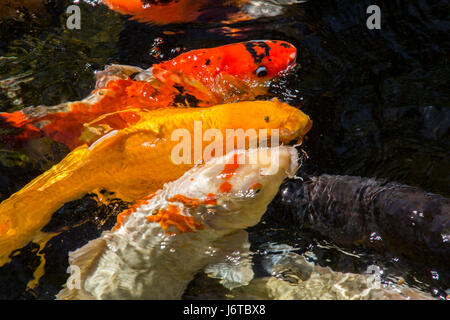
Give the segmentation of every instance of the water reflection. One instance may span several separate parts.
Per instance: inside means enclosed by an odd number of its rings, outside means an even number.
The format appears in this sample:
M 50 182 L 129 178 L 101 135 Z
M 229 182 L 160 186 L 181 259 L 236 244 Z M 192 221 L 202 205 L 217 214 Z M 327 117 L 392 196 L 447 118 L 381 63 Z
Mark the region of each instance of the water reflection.
M 298 47 L 298 66 L 293 74 L 272 85 L 271 94 L 262 98 L 276 97 L 302 108 L 314 121 L 314 126 L 303 146 L 310 158 L 304 162 L 304 170 L 310 174 L 342 174 L 382 178 L 418 187 L 449 197 L 450 121 L 448 82 L 450 76 L 448 60 L 449 30 L 447 13 L 450 9 L 448 3 L 421 0 L 408 2 L 392 1 L 382 4 L 382 30 L 369 30 L 365 27 L 366 9 L 370 2 L 312 1 L 288 5 L 281 15 L 269 16 L 261 10 L 259 19 L 240 19 L 219 23 L 211 15 L 193 23 L 158 26 L 139 23 L 103 6 L 92 6 L 80 1 L 83 19 L 82 32 L 68 31 L 64 23 L 64 10 L 73 0 L 56 1 L 50 13 L 53 19 L 23 18 L 13 21 L 1 20 L 0 63 L 0 111 L 11 111 L 34 105 L 55 105 L 61 102 L 83 99 L 94 87 L 94 70 L 103 70 L 108 63 L 129 64 L 147 68 L 156 62 L 172 58 L 184 51 L 196 48 L 217 46 L 238 41 L 269 38 L 289 41 Z M 293 230 L 286 225 L 282 206 L 278 206 L 266 220 L 251 231 L 256 275 L 267 276 L 267 256 L 281 258 L 262 245 L 268 241 L 297 248 L 290 254 L 303 255 L 309 261 L 342 273 L 363 274 L 370 265 L 381 265 L 387 280 L 393 282 L 400 277 L 408 284 L 442 297 L 449 294 L 438 271 L 405 264 L 402 255 L 378 255 L 368 250 L 345 251 L 320 235 L 306 230 Z M 57 161 L 67 152 L 49 143 L 46 162 L 28 158 L 18 151 L 0 153 L 1 198 L 5 198 Z M 43 278 L 44 297 L 50 297 L 51 285 L 64 282 L 65 271 L 56 265 L 67 260 L 65 242 L 76 248 L 79 229 L 68 227 L 68 233 L 51 247 L 46 247 L 48 265 L 56 272 Z M 26 257 L 18 255 L 23 261 L 19 273 L 28 278 L 35 263 L 35 246 L 31 244 L 22 250 Z M 299 284 L 304 274 L 288 268 L 274 273 L 287 280 Z M 78 211 L 95 212 L 94 204 L 85 199 L 66 212 Z M 97 236 L 98 229 L 89 224 L 82 237 L 84 241 Z M 209 296 L 204 284 L 195 281 L 198 296 Z M 383 242 L 378 233 L 372 231 L 369 235 L 374 243 Z M 449 234 L 445 231 L 440 235 L 442 243 L 448 243 Z M 412 213 L 411 224 L 422 216 Z M 258 296 L 254 287 L 245 294 Z M 24 289 L 21 283 L 15 289 Z

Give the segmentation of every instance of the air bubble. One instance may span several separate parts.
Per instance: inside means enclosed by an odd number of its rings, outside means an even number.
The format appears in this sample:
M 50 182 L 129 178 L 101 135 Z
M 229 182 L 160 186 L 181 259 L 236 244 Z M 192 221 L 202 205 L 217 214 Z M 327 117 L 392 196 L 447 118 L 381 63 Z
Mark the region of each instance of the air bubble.
M 438 272 L 433 270 L 430 271 L 430 272 L 432 276 L 433 279 L 435 280 L 439 280 L 439 276 L 440 277 Z
M 375 232 L 372 232 L 369 238 L 370 243 L 371 242 L 378 241 L 382 240 L 382 237 L 380 236 Z
M 156 58 L 157 57 L 161 55 L 161 52 L 159 48 L 158 47 L 154 47 L 151 49 L 149 54 L 154 57 Z
M 155 38 L 153 42 L 153 46 L 156 46 L 161 44 L 164 43 L 164 39 L 162 37 L 158 37 L 156 38 Z

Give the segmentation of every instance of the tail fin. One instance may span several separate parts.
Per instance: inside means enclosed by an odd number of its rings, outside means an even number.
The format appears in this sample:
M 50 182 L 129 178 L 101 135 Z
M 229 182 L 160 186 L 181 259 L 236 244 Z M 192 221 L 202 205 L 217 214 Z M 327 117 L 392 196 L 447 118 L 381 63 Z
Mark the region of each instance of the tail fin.
M 27 142 L 31 140 L 36 139 L 42 136 L 41 131 L 33 125 L 32 120 L 27 117 L 24 113 L 20 111 L 9 113 L 0 113 L 0 126 L 9 129 L 6 133 L 2 134 L 0 138 L 1 142 L 8 146 L 15 148 L 21 147 Z M 18 129 L 19 133 L 14 129 Z
M 66 202 L 77 198 L 90 191 L 88 183 L 86 181 L 86 175 L 79 171 L 84 166 L 83 158 L 87 150 L 87 146 L 81 146 L 72 152 L 58 164 L 54 166 L 49 170 L 35 179 L 9 198 L 0 203 L 0 266 L 9 260 L 8 256 L 10 252 L 27 244 L 32 238 L 49 220 L 52 214 Z

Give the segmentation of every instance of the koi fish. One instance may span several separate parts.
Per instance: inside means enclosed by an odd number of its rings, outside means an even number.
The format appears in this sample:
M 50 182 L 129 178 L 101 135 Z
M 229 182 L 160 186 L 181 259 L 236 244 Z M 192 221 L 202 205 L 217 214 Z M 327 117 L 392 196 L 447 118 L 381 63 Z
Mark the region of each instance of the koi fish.
M 280 147 L 252 149 L 232 152 L 221 158 L 215 158 L 203 165 L 190 170 L 177 180 L 166 184 L 146 201 L 133 209 L 121 226 L 114 231 L 104 232 L 100 238 L 91 241 L 81 248 L 69 254 L 70 267 L 78 267 L 80 271 L 80 289 L 71 289 L 70 284 L 57 295 L 58 299 L 179 299 L 188 284 L 200 269 L 225 257 L 224 253 L 232 251 L 235 245 L 238 250 L 241 244 L 237 241 L 229 241 L 240 231 L 258 222 L 284 179 L 295 174 L 298 167 L 297 151 L 295 147 Z M 216 247 L 217 242 L 227 242 L 229 247 L 224 250 L 217 249 L 213 254 L 207 252 Z M 233 185 L 228 192 L 220 191 L 225 178 Z
M 281 0 L 271 1 L 249 0 L 104 0 L 104 3 L 111 9 L 125 15 L 130 15 L 132 19 L 142 22 L 160 25 L 175 23 L 198 22 L 204 22 L 211 21 L 229 24 L 269 16 L 275 16 L 283 14 L 285 5 L 302 2 L 298 0 Z
M 322 175 L 305 177 L 302 182 L 294 181 L 284 186 L 280 203 L 288 205 L 289 209 L 284 212 L 301 228 L 308 228 L 320 233 L 329 238 L 343 248 L 364 247 L 376 251 L 389 252 L 393 255 L 401 255 L 403 259 L 407 259 L 411 261 L 422 261 L 432 270 L 446 270 L 450 262 L 450 246 L 446 240 L 450 235 L 450 200 L 440 195 L 426 192 L 419 188 L 379 179 L 345 176 Z
M 293 140 L 301 140 L 311 127 L 311 119 L 301 111 L 284 103 L 275 100 L 247 102 L 221 105 L 208 108 L 172 108 L 149 111 L 138 123 L 125 129 L 112 131 L 90 146 L 83 145 L 70 152 L 63 160 L 35 179 L 9 198 L 0 203 L 0 265 L 7 261 L 10 252 L 27 244 L 50 219 L 52 214 L 66 202 L 77 199 L 88 193 L 101 189 L 106 189 L 125 201 L 135 201 L 162 187 L 164 183 L 177 179 L 194 165 L 194 161 L 177 164 L 173 162 L 173 152 L 180 144 L 180 138 L 173 138 L 172 134 L 176 129 L 183 128 L 183 132 L 191 137 L 196 137 L 196 123 L 202 125 L 202 133 L 212 128 L 221 134 L 220 138 L 216 137 L 217 141 L 221 142 L 224 150 L 227 139 L 227 129 L 255 130 L 260 144 L 276 135 L 281 143 L 287 143 Z M 189 146 L 182 151 L 194 155 L 198 149 L 202 151 L 209 150 L 211 156 L 215 149 L 210 150 L 210 146 L 188 140 Z M 260 136 L 260 128 L 264 132 Z
M 131 15 L 135 20 L 145 22 L 152 22 L 156 24 L 178 23 L 194 21 L 201 15 L 200 9 L 205 7 L 208 3 L 211 4 L 212 0 L 200 0 L 192 1 L 186 0 L 176 1 L 168 0 L 164 1 L 156 0 L 104 0 L 104 3 L 111 9 L 125 15 Z
M 160 63 L 147 70 L 129 66 L 112 66 L 99 74 L 96 89 L 88 97 L 81 101 L 64 103 L 53 107 L 31 107 L 12 113 L 0 113 L 0 121 L 13 128 L 22 128 L 20 135 L 3 135 L 2 139 L 5 144 L 19 146 L 27 141 L 38 138 L 43 134 L 58 142 L 65 144 L 71 150 L 85 143 L 89 144 L 113 129 L 122 129 L 137 122 L 135 112 L 129 109 L 140 109 L 151 110 L 177 105 L 177 100 L 189 105 L 188 99 L 194 100 L 197 106 L 204 107 L 225 103 L 247 100 L 254 100 L 257 96 L 267 93 L 270 81 L 292 68 L 296 58 L 296 48 L 287 42 L 271 40 L 267 41 L 251 41 L 227 45 L 215 48 L 194 50 L 182 54 L 172 60 Z M 101 116 L 103 124 L 94 133 L 84 130 L 94 121 Z

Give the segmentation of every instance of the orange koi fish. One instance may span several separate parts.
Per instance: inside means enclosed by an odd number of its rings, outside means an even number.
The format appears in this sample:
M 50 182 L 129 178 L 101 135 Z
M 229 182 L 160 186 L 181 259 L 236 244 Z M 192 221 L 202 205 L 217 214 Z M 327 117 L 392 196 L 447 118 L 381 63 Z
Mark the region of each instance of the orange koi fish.
M 173 23 L 182 23 L 202 20 L 229 21 L 236 21 L 250 19 L 251 17 L 242 12 L 237 12 L 241 6 L 250 0 L 104 0 L 104 2 L 109 8 L 122 14 L 129 15 L 135 20 L 142 22 L 147 22 L 159 25 Z
M 198 22 L 207 22 L 211 21 L 229 24 L 264 17 L 281 15 L 285 10 L 285 6 L 299 2 L 299 0 L 280 0 L 272 1 L 250 0 L 103 0 L 103 3 L 107 5 L 110 9 L 125 15 L 130 15 L 132 19 L 143 22 L 160 25 L 175 23 Z
M 160 63 L 147 70 L 129 66 L 112 66 L 98 74 L 97 88 L 88 97 L 81 101 L 65 103 L 52 107 L 43 106 L 26 108 L 12 113 L 0 113 L 0 121 L 10 127 L 23 129 L 19 135 L 2 135 L 3 143 L 17 146 L 29 140 L 45 135 L 68 146 L 71 150 L 85 143 L 91 143 L 101 136 L 114 129 L 122 129 L 137 122 L 139 117 L 132 109 L 140 109 L 151 110 L 180 104 L 189 105 L 189 100 L 194 100 L 197 106 L 204 107 L 225 103 L 246 100 L 254 100 L 257 96 L 267 93 L 270 81 L 292 68 L 296 58 L 296 48 L 287 42 L 281 41 L 269 40 L 267 41 L 251 41 L 227 45 L 215 48 L 194 50 L 182 54 L 172 60 Z M 90 124 L 102 116 L 102 125 L 95 128 Z M 90 127 L 90 131 L 85 128 Z
M 217 138 L 225 149 L 227 138 L 227 129 L 255 130 L 260 144 L 266 139 L 271 140 L 272 135 L 277 135 L 281 144 L 302 138 L 311 127 L 311 119 L 301 111 L 284 103 L 275 100 L 246 102 L 220 105 L 208 108 L 169 108 L 143 112 L 142 119 L 134 125 L 124 129 L 112 131 L 98 140 L 90 146 L 82 145 L 72 151 L 59 163 L 33 180 L 9 198 L 0 203 L 0 265 L 7 261 L 11 251 L 22 247 L 39 234 L 39 230 L 47 224 L 52 214 L 66 202 L 77 199 L 90 192 L 103 189 L 114 192 L 114 196 L 127 201 L 136 201 L 159 189 L 167 182 L 177 179 L 194 165 L 194 160 L 178 164 L 173 161 L 173 152 L 180 143 L 180 138 L 173 138 L 173 131 L 182 128 L 191 137 L 195 137 L 196 123 L 201 122 L 203 133 L 212 128 L 221 133 L 223 139 Z M 193 156 L 199 148 L 203 152 L 211 144 L 203 143 L 199 147 L 194 141 L 187 148 Z M 259 135 L 261 129 L 266 133 L 265 137 Z

